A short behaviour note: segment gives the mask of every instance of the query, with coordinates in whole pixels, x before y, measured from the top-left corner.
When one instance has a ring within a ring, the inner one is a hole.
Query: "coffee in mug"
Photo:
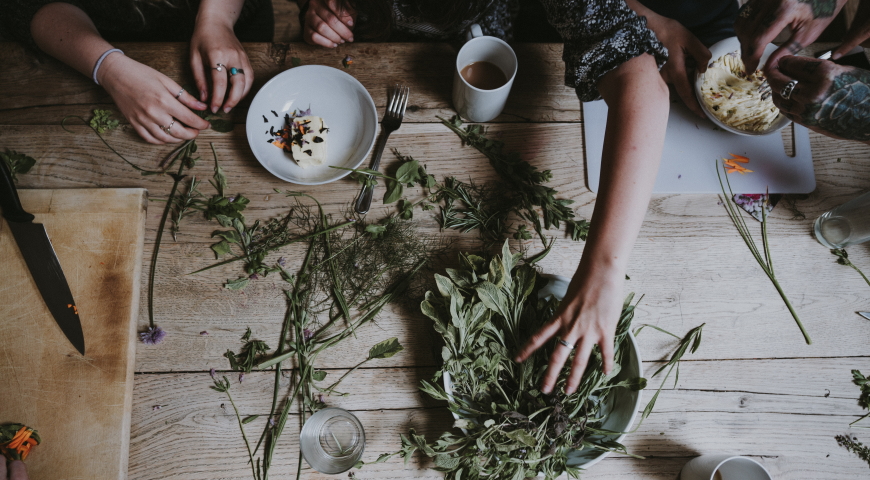
[[[499,67],[488,61],[478,61],[467,64],[461,71],[462,77],[471,85],[476,88],[483,90],[494,90],[506,84],[508,80],[503,72]]]

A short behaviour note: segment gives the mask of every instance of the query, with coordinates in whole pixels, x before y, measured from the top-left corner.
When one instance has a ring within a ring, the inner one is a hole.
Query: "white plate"
[[[331,182],[348,175],[349,171],[334,169],[329,166],[357,168],[365,161],[375,142],[378,121],[375,105],[370,95],[363,85],[352,76],[336,68],[312,65],[292,68],[277,75],[263,86],[252,101],[246,121],[248,142],[256,158],[270,173],[288,182],[305,185],[317,185]],[[323,165],[303,169],[294,161],[289,153],[267,142],[272,136],[268,133],[271,125],[277,130],[284,127],[284,115],[309,108],[312,115],[322,117],[329,130],[327,158]]]
[[[786,126],[791,122],[786,116],[781,114],[773,123],[769,129],[763,132],[754,132],[741,130],[722,123],[710,110],[703,98],[701,91],[704,80],[704,74],[696,72],[694,89],[697,98],[704,112],[709,119],[721,128],[729,132],[741,135],[751,136],[768,135],[778,131]],[[711,46],[709,49],[711,53],[711,63],[727,53],[741,51],[741,46],[738,37],[731,37],[722,40]],[[764,52],[759,61],[759,69],[763,66],[769,57],[778,47],[773,44],[768,44],[765,48]]]
[[[611,395],[609,404],[603,405],[601,412],[606,418],[600,428],[615,432],[624,432],[617,435],[592,435],[590,439],[607,439],[622,443],[633,424],[641,406],[642,396],[642,391],[628,391],[622,390],[619,395]],[[639,349],[633,334],[629,330],[629,352],[623,359],[622,368],[615,378],[619,381],[629,378],[643,377],[643,368],[639,354]],[[587,469],[607,457],[612,452],[604,452],[589,448],[569,452],[567,462],[569,466]],[[561,300],[567,292],[567,288],[570,282],[570,278],[558,275],[542,274],[547,280],[547,284],[539,290],[538,298],[545,298],[551,295]],[[452,378],[446,370],[443,375],[444,388],[448,395],[452,394],[453,387]],[[453,417],[458,420],[460,416],[452,412]],[[463,433],[467,433],[466,429],[461,429]]]

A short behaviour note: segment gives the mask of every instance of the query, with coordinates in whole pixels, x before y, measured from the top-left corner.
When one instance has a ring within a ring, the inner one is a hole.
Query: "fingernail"
[[[842,57],[843,56],[839,53],[833,53],[830,58],[832,60],[836,60]]]
[[[207,107],[207,105],[206,104],[201,102],[197,102],[197,108],[201,110],[205,110]]]
[[[352,35],[349,40],[351,42],[355,41],[354,40],[354,38]]]
[[[224,109],[224,113],[229,113],[231,109],[231,107],[225,107]]]
[[[354,24],[354,23],[353,19],[348,19],[347,24],[349,26],[353,26]]]
[[[342,39],[340,42],[342,44],[346,43],[344,42],[346,41]]]
[[[207,98],[207,94],[205,90],[201,90],[200,95],[200,101],[201,101],[205,102],[203,101]]]
[[[219,107],[217,106],[213,106],[212,109],[212,113],[215,113],[216,114]]]
[[[338,46],[336,43],[333,43],[332,46],[334,48]]]

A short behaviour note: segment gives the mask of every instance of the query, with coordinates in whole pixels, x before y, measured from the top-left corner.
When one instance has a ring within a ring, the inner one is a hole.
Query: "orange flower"
[[[723,157],[724,166],[727,173],[731,173],[738,172],[742,174],[748,173],[752,173],[753,171],[742,166],[738,164],[741,163],[745,164],[751,160],[747,157],[730,153],[732,157],[727,159]]]
[[[39,444],[38,436],[34,436],[35,434],[34,430],[23,425],[6,445],[0,445],[0,453],[12,459],[18,459],[25,460],[33,446]]]

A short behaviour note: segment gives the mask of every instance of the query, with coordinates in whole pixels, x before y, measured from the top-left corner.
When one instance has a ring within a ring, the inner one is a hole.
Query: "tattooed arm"
[[[848,66],[841,66],[832,62],[803,57],[787,56],[780,60],[778,69],[771,71],[768,80],[774,92],[780,91],[789,81],[798,80],[797,85],[788,101],[777,95],[772,96],[775,105],[792,120],[818,132],[832,137],[860,141],[870,144],[870,71]]]
[[[817,39],[848,0],[750,0],[741,9],[735,24],[736,33],[741,43],[742,57],[748,71],[754,71],[765,48],[786,26],[791,27],[793,32],[789,40],[773,53],[767,61],[766,66],[772,68],[776,66],[780,58],[786,55],[793,55]]]

